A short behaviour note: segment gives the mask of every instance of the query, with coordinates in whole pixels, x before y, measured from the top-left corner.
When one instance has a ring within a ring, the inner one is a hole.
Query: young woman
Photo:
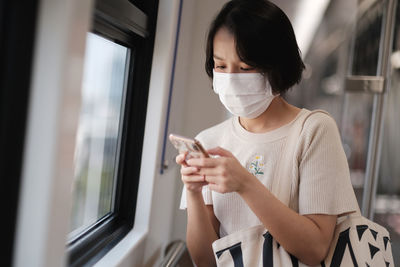
[[[334,120],[326,114],[318,113],[308,118],[299,138],[292,174],[299,177],[289,208],[279,201],[270,191],[280,153],[295,120],[310,111],[289,104],[282,97],[286,91],[300,81],[304,67],[290,21],[278,7],[266,0],[232,0],[224,6],[211,25],[208,36],[206,55],[206,72],[213,80],[213,87],[223,105],[235,116],[217,125],[203,131],[196,137],[214,157],[186,159],[186,154],[177,155],[176,162],[181,165],[182,180],[185,186],[182,197],[181,208],[187,208],[188,221],[187,228],[187,246],[196,266],[215,266],[215,260],[211,245],[217,239],[248,227],[263,224],[279,244],[302,262],[309,265],[319,264],[326,257],[338,216],[357,210],[357,202],[350,182],[348,166],[337,127]]]

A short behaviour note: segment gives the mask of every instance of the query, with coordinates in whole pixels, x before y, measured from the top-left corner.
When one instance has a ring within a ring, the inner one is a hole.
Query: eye
[[[246,71],[251,71],[255,69],[254,67],[250,67],[244,68],[246,67],[241,67],[241,70]]]
[[[224,69],[227,67],[222,65],[218,66],[218,65],[214,67],[217,69]]]

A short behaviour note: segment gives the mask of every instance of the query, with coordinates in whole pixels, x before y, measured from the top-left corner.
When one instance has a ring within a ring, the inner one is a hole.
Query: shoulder
[[[233,118],[230,118],[218,124],[204,130],[199,133],[195,138],[196,139],[200,141],[205,147],[212,147],[216,144],[220,144],[219,140],[223,138],[226,134],[224,133],[229,132],[230,132],[231,127]]]
[[[335,134],[335,135],[339,133],[338,127],[336,122],[334,118],[327,112],[325,111],[321,111],[323,112],[314,112],[308,116],[308,117],[304,123],[302,132],[305,138],[306,136],[310,137],[315,137],[316,135]]]
[[[314,112],[310,114],[304,123],[300,136],[300,147],[304,152],[312,148],[311,150],[320,149],[330,149],[333,147],[340,148],[342,147],[341,138],[337,124],[334,118],[329,114],[329,113],[325,112]]]

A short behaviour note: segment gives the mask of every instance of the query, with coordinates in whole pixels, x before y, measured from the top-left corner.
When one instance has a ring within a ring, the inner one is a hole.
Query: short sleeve
[[[213,205],[212,196],[212,191],[209,189],[208,184],[207,186],[203,186],[202,191],[203,198],[206,205]],[[187,207],[186,193],[186,189],[184,185],[183,188],[181,197],[180,208],[181,209],[186,209]]]
[[[318,113],[311,116],[306,122],[304,126],[301,138],[303,138],[303,150],[299,166],[299,214],[325,214],[338,215],[358,210],[358,205],[350,179],[350,174],[348,165],[341,141],[340,135],[335,120],[326,114]]]

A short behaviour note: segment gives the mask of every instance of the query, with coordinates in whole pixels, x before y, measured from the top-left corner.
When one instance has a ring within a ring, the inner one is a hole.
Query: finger
[[[176,162],[181,165],[185,166],[187,165],[186,162],[187,153],[189,152],[186,151],[184,152],[179,154],[176,158]]]
[[[187,159],[187,164],[191,166],[202,167],[207,167],[209,168],[214,167],[218,164],[217,163],[216,159],[210,158],[192,158],[188,160]]]
[[[177,164],[182,164],[182,163],[184,160],[183,154],[178,154],[175,159]]]
[[[181,174],[184,175],[189,175],[197,173],[200,170],[196,167],[182,167],[181,170]]]
[[[218,176],[208,175],[201,175],[204,176],[205,182],[212,184],[218,184],[219,180]]]
[[[201,167],[203,168],[199,169],[197,174],[209,176],[216,176],[221,175],[221,172],[217,169],[219,168],[213,168]]]
[[[208,153],[212,155],[216,155],[224,157],[233,157],[233,154],[229,151],[218,146],[219,147],[217,147],[207,150]]]
[[[205,179],[203,175],[185,175],[181,177],[183,178],[182,179],[184,183],[208,183],[204,181],[206,180]]]

